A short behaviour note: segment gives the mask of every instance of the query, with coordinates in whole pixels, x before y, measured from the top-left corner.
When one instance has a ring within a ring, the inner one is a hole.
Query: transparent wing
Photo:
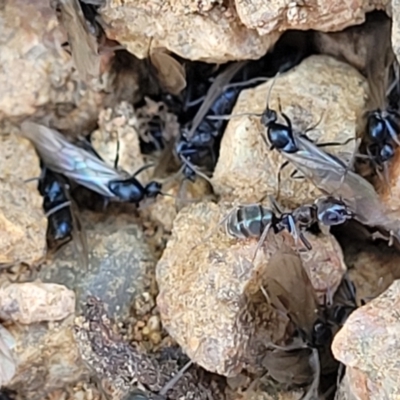
[[[366,225],[379,227],[380,226],[389,231],[393,231],[397,236],[400,232],[400,221],[389,218],[386,210],[374,188],[367,180],[348,169],[344,163],[334,156],[324,151],[315,144],[308,140],[300,136],[296,136],[296,142],[299,149],[297,152],[291,154],[283,152],[280,153],[299,170],[318,188],[324,193],[330,195],[341,198],[355,215],[357,220]]]
[[[44,164],[51,170],[65,176],[71,180],[104,196],[111,198],[116,196],[108,189],[109,180],[121,179],[125,179],[127,176],[111,167],[91,153],[71,143],[62,135],[58,132],[54,130],[38,124],[26,121],[21,124],[21,135],[32,142]]]
[[[60,0],[61,17],[62,23],[68,34],[69,46],[70,44],[74,64],[82,79],[86,82],[92,78],[98,78],[100,71],[100,58],[98,54],[98,49],[97,38],[90,33],[78,0]]]
[[[161,49],[155,49],[150,55],[150,59],[153,65],[157,71],[157,76],[161,85],[162,85],[165,90],[172,94],[177,95],[186,87],[186,72],[184,66],[177,61],[177,60],[167,53]]]
[[[278,309],[287,313],[295,325],[302,330],[309,336],[317,317],[316,311],[318,307],[315,291],[298,255],[296,253],[282,250],[276,254],[269,260],[265,278],[266,278],[265,288],[273,305]]]
[[[388,87],[389,69],[395,58],[391,44],[391,21],[388,19],[379,24],[379,29],[372,30],[367,33],[369,43],[367,57],[366,73],[370,89],[369,105],[369,109],[372,110],[379,108],[381,109],[385,108],[386,102],[386,91]]]
[[[198,126],[204,118],[210,107],[221,94],[224,90],[226,85],[230,82],[237,72],[247,64],[247,61],[242,61],[230,65],[227,69],[217,76],[207,93],[206,97],[203,102],[200,108],[196,114],[193,120],[192,125],[189,132],[187,136],[188,139],[192,137],[194,133]]]
[[[1,387],[11,381],[16,371],[16,364],[14,360],[10,349],[12,349],[15,345],[15,341],[11,334],[2,326],[0,324],[0,387]]]

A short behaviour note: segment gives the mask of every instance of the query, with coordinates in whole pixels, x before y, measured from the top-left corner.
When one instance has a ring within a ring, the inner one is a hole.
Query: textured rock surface
[[[391,4],[392,6],[392,39],[392,43],[393,49],[398,61],[400,61],[400,1],[398,0],[392,0]]]
[[[303,61],[299,66],[277,78],[271,93],[270,108],[277,110],[279,97],[283,112],[291,119],[294,130],[300,131],[318,125],[306,134],[318,143],[331,142],[342,143],[356,135],[356,120],[366,101],[367,87],[365,80],[357,71],[348,65],[326,56],[312,56]],[[258,116],[244,116],[231,119],[222,140],[220,154],[213,178],[214,187],[217,193],[228,199],[237,199],[244,202],[256,202],[268,195],[277,195],[277,180],[278,170],[285,160],[275,151],[268,149],[261,136],[263,129]],[[289,166],[281,171],[280,197],[292,207],[307,202],[313,202],[321,193],[307,181],[291,178],[294,169]],[[232,114],[249,113],[261,113],[265,108],[267,95],[272,81],[252,89],[242,91]],[[327,150],[348,160],[354,150],[355,143],[353,139],[345,145],[325,147]]]
[[[40,176],[40,170],[36,155],[33,148],[29,142],[16,136],[15,132],[8,131],[0,133],[0,178],[2,185],[0,192],[0,263],[12,263],[22,261],[33,265],[45,255],[46,247],[46,235],[47,221],[42,210],[42,200],[37,189],[37,181],[26,183],[25,180]]]
[[[46,0],[36,0],[32,2],[19,0],[14,2],[5,2],[4,8],[0,10],[0,19],[3,33],[0,43],[0,66],[0,84],[2,88],[0,96],[0,116],[18,116],[29,115],[35,112],[38,106],[42,106],[49,102],[55,94],[65,83],[72,70],[72,64],[67,61],[69,57],[61,48],[61,44],[65,41],[64,36],[58,28],[58,23],[54,12]]]
[[[270,33],[277,30],[282,31],[289,29],[295,29],[304,30],[311,29],[323,31],[339,31],[349,26],[362,23],[365,19],[365,13],[377,9],[383,9],[390,4],[390,0],[381,0],[372,4],[368,1],[362,0],[352,0],[338,1],[322,0],[317,3],[306,0],[301,2],[281,0],[272,0],[267,2],[262,0],[235,0],[236,7],[241,20],[249,29],[256,29],[261,35]]]
[[[157,266],[156,274],[160,292],[157,301],[163,324],[171,336],[177,341],[192,360],[210,371],[229,376],[237,374],[243,367],[245,362],[255,365],[258,354],[257,339],[262,340],[264,344],[269,340],[278,343],[283,340],[288,320],[281,315],[276,315],[271,306],[267,304],[260,287],[263,273],[268,267],[268,261],[272,255],[286,246],[295,247],[292,237],[284,233],[277,235],[270,232],[263,250],[258,252],[253,266],[251,261],[257,246],[257,240],[238,241],[224,234],[222,226],[216,229],[217,224],[231,209],[208,202],[184,208],[178,215],[175,221],[172,236]],[[336,289],[335,282],[339,283],[345,269],[340,249],[332,237],[329,243],[319,237],[307,236],[313,248],[313,255],[303,256],[302,261],[321,294]]]
[[[82,363],[76,342],[73,336],[73,316],[60,323],[46,323],[27,325],[14,325],[7,328],[13,336],[16,342],[13,353],[17,366],[17,371],[14,378],[7,387],[18,391],[22,398],[36,398],[40,396],[44,396],[51,390],[62,388],[68,384],[73,383],[88,376],[88,370]]]
[[[120,319],[126,318],[129,314],[131,307],[149,291],[154,279],[155,260],[146,243],[145,238],[140,226],[134,217],[125,214],[118,216],[101,216],[88,215],[84,220],[84,231],[87,237],[87,243],[89,251],[89,269],[85,270],[84,266],[80,264],[80,258],[73,243],[68,244],[59,252],[51,263],[40,271],[39,276],[42,281],[62,284],[75,291],[77,298],[78,311],[86,301],[87,295],[95,295],[104,301],[111,316]]]
[[[399,330],[400,316],[398,311],[400,299],[400,280],[396,280],[383,294],[363,307],[353,312],[340,332],[336,335],[332,347],[333,352],[336,358],[356,371],[353,376],[352,386],[357,388],[359,398],[378,399],[397,399],[400,395],[400,391],[398,367],[400,336]]]
[[[46,125],[50,124],[56,128],[75,133],[86,128],[96,121],[99,107],[104,95],[95,90],[83,89],[78,75],[74,67],[70,56],[61,46],[67,39],[66,33],[59,25],[54,11],[47,0],[18,0],[11,2],[3,2],[0,6],[0,24],[2,32],[0,40],[0,85],[2,89],[0,95],[0,119],[7,117],[19,119],[34,114],[44,119]]]
[[[164,47],[186,59],[221,63],[225,61],[260,58],[274,44],[281,34],[277,32],[264,36],[259,36],[255,30],[249,30],[242,25],[232,7],[226,8],[220,5],[212,6],[210,1],[206,7],[203,2],[186,1],[182,2],[162,2],[155,0],[130,0],[122,2],[118,0],[112,0],[102,10],[102,16],[107,24],[106,32],[109,37],[125,45],[129,51],[141,58],[147,57],[150,48]]]
[[[0,315],[2,319],[25,324],[49,321],[59,321],[74,313],[75,309],[75,296],[74,292],[61,285],[53,284],[47,284],[40,282],[28,282],[24,283],[16,283],[0,288]]]
[[[144,163],[140,150],[138,133],[139,131],[139,122],[135,114],[132,106],[126,102],[122,102],[113,109],[108,108],[100,112],[99,119],[99,129],[93,132],[91,136],[91,143],[100,156],[110,165],[114,165],[118,151],[119,158],[117,167],[131,174],[135,173]],[[148,170],[140,174],[139,180],[146,182],[149,176]]]

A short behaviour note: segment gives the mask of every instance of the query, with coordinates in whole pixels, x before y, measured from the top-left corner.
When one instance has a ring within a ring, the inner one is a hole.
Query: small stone
[[[154,345],[156,345],[160,343],[162,339],[161,334],[158,332],[151,332],[149,336],[149,338]]]
[[[0,315],[2,319],[19,323],[26,324],[48,321],[59,321],[74,313],[75,309],[75,293],[62,285],[52,284],[48,284],[37,281],[38,282],[14,283],[0,289]]]
[[[150,317],[147,323],[147,326],[151,333],[152,332],[156,332],[160,331],[161,327],[161,322],[159,316],[155,315],[154,315]]]

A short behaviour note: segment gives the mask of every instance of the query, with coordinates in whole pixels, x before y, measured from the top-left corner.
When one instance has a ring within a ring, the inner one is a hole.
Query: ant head
[[[388,143],[385,143],[381,148],[379,152],[379,157],[381,162],[385,162],[393,158],[395,153],[395,151],[393,145]]]
[[[277,113],[276,111],[271,109],[267,106],[266,110],[263,113],[261,117],[261,124],[267,127],[272,123],[277,121]]]
[[[295,220],[301,227],[305,227],[307,228],[314,224],[315,223],[317,218],[317,209],[315,206],[311,205],[303,205],[294,210],[292,214]]]
[[[314,346],[319,347],[317,346],[322,346],[328,343],[329,343],[332,338],[332,332],[330,326],[325,322],[324,322],[320,319],[318,319],[315,323],[313,327],[312,334],[312,342]]]
[[[332,198],[328,198],[317,202],[318,212],[318,219],[323,225],[328,226],[332,226],[342,224],[347,220],[353,218],[354,214],[349,210],[345,203],[339,200]]]
[[[145,190],[146,196],[150,198],[154,198],[162,194],[161,190],[162,186],[159,182],[154,181],[150,181],[145,187]]]
[[[367,126],[367,133],[370,139],[375,142],[380,142],[385,141],[388,135],[386,125],[385,119],[382,114],[380,110],[378,110],[373,112],[368,115]]]

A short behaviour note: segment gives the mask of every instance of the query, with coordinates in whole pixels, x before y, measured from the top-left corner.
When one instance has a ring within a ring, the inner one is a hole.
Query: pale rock
[[[391,5],[389,0],[380,0],[372,2],[364,0],[354,0],[337,1],[323,0],[318,2],[302,1],[273,0],[269,1],[256,0],[235,0],[236,8],[241,21],[250,29],[256,29],[260,35],[270,34],[271,32],[284,31],[289,29],[304,30],[310,29],[327,32],[340,31],[347,27],[360,24],[364,22],[366,13],[376,9],[383,10]]]
[[[268,260],[278,251],[285,247],[296,248],[293,238],[286,232],[275,235],[271,230],[265,243],[257,254],[253,265],[252,260],[258,243],[255,239],[237,240],[226,235],[219,223],[229,212],[231,208],[209,202],[190,206],[182,209],[175,220],[171,238],[156,268],[156,275],[159,291],[157,302],[163,326],[194,362],[212,372],[231,377],[239,373],[245,365],[257,368],[257,358],[264,354],[259,345],[270,340],[275,343],[284,342],[288,319],[275,311],[266,301],[261,289],[263,272],[268,268]],[[311,276],[311,280],[321,297],[336,290],[345,270],[342,253],[334,238],[330,236],[325,238],[305,233],[313,248],[313,254],[302,255],[303,265]]]
[[[48,1],[44,0],[27,1],[19,0],[12,2],[6,2],[4,8],[0,10],[0,24],[2,28],[2,35],[0,43],[0,63],[2,67],[0,71],[0,85],[2,89],[0,96],[0,117],[8,116],[15,117],[33,114],[37,108],[48,103],[60,87],[65,85],[72,70],[72,64],[68,62],[69,56],[62,50],[61,45],[66,38],[59,29],[55,13],[51,8]]]
[[[0,179],[2,183],[0,194],[0,263],[9,264],[23,262],[30,264],[35,264],[42,260],[46,252],[46,236],[47,222],[42,209],[42,199],[37,189],[37,181],[25,182],[26,180],[39,177],[40,169],[34,149],[29,142],[16,136],[15,128],[10,126],[8,131],[0,132],[0,145],[1,149],[0,160]]]
[[[79,350],[73,335],[74,319],[72,316],[61,322],[32,324],[28,326],[15,324],[7,328],[13,336],[16,344],[13,350],[13,355],[17,365],[17,370],[14,377],[7,387],[16,391],[23,398],[35,398],[44,397],[49,391],[63,388],[67,385],[89,377],[90,373],[82,361]]]
[[[278,196],[278,172],[285,160],[276,150],[270,150],[263,140],[262,134],[266,133],[259,116],[239,116],[243,113],[254,113],[259,115],[265,110],[267,97],[273,83],[269,104],[270,108],[278,111],[280,102],[283,112],[290,118],[294,131],[303,132],[307,129],[313,127],[306,135],[318,143],[335,142],[341,145],[323,147],[328,151],[346,160],[351,158],[355,149],[355,140],[357,119],[366,102],[368,86],[364,78],[351,66],[327,56],[313,56],[306,59],[298,66],[288,72],[277,77],[274,83],[270,81],[255,88],[242,91],[231,115],[239,115],[230,120],[222,140],[219,159],[212,180],[215,191],[227,200],[236,199],[241,202],[257,202],[269,195]],[[294,170],[292,166],[287,166],[281,172],[280,199],[284,199],[284,204],[290,207],[295,207],[301,204],[313,202],[322,193],[305,179],[294,179],[290,177]]]
[[[49,321],[59,321],[74,313],[75,309],[75,293],[62,285],[43,283],[39,282],[13,283],[0,289],[0,315],[4,320],[18,323],[27,324]]]
[[[400,280],[396,280],[382,295],[352,313],[343,327],[334,338],[332,349],[334,356],[352,370],[352,379],[351,386],[357,387],[357,398],[373,400],[384,399],[398,399],[400,395],[400,390],[398,365],[400,344],[400,315],[398,311],[400,304]]]
[[[55,10],[51,8],[49,0],[18,0],[10,2],[3,2],[0,8],[0,23],[2,34],[0,40],[0,85],[2,89],[0,93],[0,119],[11,118],[18,121],[28,116],[34,115],[42,120],[44,124],[76,134],[89,127],[95,122],[104,93],[100,93],[102,83],[95,83],[91,89],[84,88],[70,56],[61,46],[67,39],[66,33],[57,20]],[[103,70],[107,70],[109,66],[104,65]]]
[[[280,36],[279,32],[274,32],[269,35],[260,36],[255,30],[250,30],[243,26],[231,5],[227,10],[224,6],[218,5],[212,6],[211,2],[176,1],[166,2],[155,0],[130,0],[122,2],[118,0],[111,0],[101,10],[102,17],[106,23],[107,36],[125,45],[130,52],[140,58],[144,58],[148,56],[150,48],[166,48],[172,52],[186,59],[220,63],[236,60],[260,58],[273,46]]]

